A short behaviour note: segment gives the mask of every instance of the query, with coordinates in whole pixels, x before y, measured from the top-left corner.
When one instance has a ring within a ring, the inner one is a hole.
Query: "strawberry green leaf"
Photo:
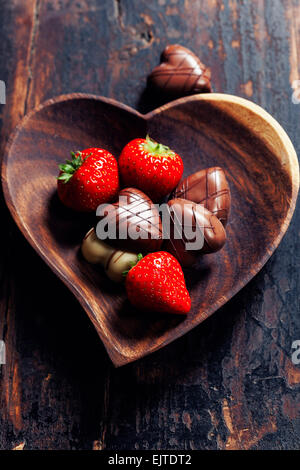
[[[90,155],[91,154],[87,155],[83,160],[82,155],[83,154],[79,151],[75,152],[71,152],[72,160],[66,160],[66,163],[62,164],[59,164],[59,168],[62,173],[58,176],[58,180],[62,181],[66,184],[71,179],[73,175],[80,167],[83,163]]]
[[[137,260],[135,263],[134,261],[130,262],[130,266],[131,266],[129,269],[122,272],[122,276],[126,277],[128,273],[133,267],[137,265],[139,261],[143,258],[143,256],[140,252],[137,256]]]
[[[145,150],[154,155],[170,155],[175,153],[169,148],[169,147],[159,143],[150,138],[151,137],[147,134],[144,145]]]
[[[66,183],[72,178],[72,174],[67,174],[65,173],[61,175],[58,178],[58,180],[60,180],[64,182],[65,183]]]

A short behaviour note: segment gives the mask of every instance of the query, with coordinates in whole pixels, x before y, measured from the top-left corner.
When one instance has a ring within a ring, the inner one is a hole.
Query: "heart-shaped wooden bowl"
[[[34,248],[75,295],[91,319],[113,362],[117,366],[133,361],[164,346],[202,322],[232,297],[261,269],[278,245],[289,225],[295,206],[299,184],[298,160],[292,144],[281,126],[266,112],[258,106],[244,99],[224,94],[203,94],[177,100],[144,115],[126,106],[106,98],[80,94],[72,94],[48,101],[25,117],[12,136],[7,148],[2,169],[3,187],[7,204],[18,226]],[[204,256],[196,268],[185,273],[192,300],[192,311],[186,318],[167,315],[133,313],[126,299],[124,287],[113,285],[105,276],[101,269],[90,265],[81,258],[79,249],[82,238],[92,224],[89,220],[66,209],[60,203],[56,194],[56,180],[59,164],[74,150],[95,146],[105,148],[117,156],[127,141],[147,134],[177,151],[183,158],[186,175],[206,167],[220,166],[225,170],[232,191],[232,213],[227,229],[228,240],[224,249],[216,254]]]

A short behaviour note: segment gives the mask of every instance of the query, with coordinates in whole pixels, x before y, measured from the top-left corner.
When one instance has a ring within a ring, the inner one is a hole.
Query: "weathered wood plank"
[[[288,232],[276,253],[258,276],[224,308],[190,334],[144,360],[117,370],[113,369],[93,329],[78,305],[27,245],[15,227],[9,222],[10,251],[1,254],[5,282],[1,286],[0,337],[6,338],[9,362],[1,372],[0,448],[11,448],[25,441],[25,448],[105,448],[202,449],[225,448],[299,448],[300,370],[291,363],[291,342],[300,338],[299,307],[299,208]],[[46,0],[1,2],[0,55],[1,77],[8,85],[8,102],[3,108],[2,144],[22,114],[45,99],[61,93],[80,91],[97,93],[112,97],[145,111],[155,106],[155,100],[144,91],[147,73],[158,63],[160,53],[168,42],[178,42],[193,49],[212,70],[214,89],[247,97],[262,105],[282,123],[300,153],[299,117],[300,107],[291,103],[292,81],[299,78],[299,0],[219,0],[209,1],[159,0],[152,2],[130,0],[61,2]],[[71,334],[67,326],[70,314],[74,325]],[[7,245],[7,236],[2,234],[2,247]]]
[[[34,27],[34,20],[35,1],[29,1],[26,5],[19,2],[1,2],[0,33],[1,50],[0,61],[1,78],[5,81],[7,94],[5,106],[0,105],[1,113],[1,153],[2,153],[10,132],[24,114],[26,103],[26,91],[30,73],[28,65],[30,60],[30,40]],[[8,248],[1,250],[1,269],[0,326],[0,337],[5,340],[7,352],[6,357],[7,363],[1,370],[0,404],[1,408],[0,423],[0,448],[10,448],[13,442],[6,439],[9,433],[19,432],[23,425],[21,407],[20,379],[19,362],[20,357],[17,350],[16,339],[17,325],[16,327],[15,307],[12,295],[12,288],[11,273],[9,265],[11,231],[15,231],[14,227],[6,209],[1,195],[2,224],[8,229],[1,232],[1,246]]]

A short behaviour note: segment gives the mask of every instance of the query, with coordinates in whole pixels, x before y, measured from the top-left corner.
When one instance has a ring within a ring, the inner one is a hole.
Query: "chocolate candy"
[[[184,267],[193,265],[200,254],[206,254],[215,252],[221,249],[225,243],[226,239],[226,233],[222,224],[216,216],[206,209],[203,205],[182,199],[173,199],[168,202],[170,217],[170,223],[169,240],[165,241],[163,249],[173,254]],[[165,237],[169,229],[164,227]]]
[[[179,45],[168,45],[163,52],[160,65],[154,68],[149,77],[149,83],[158,89],[170,95],[177,96],[181,96],[199,93],[206,93],[212,91],[210,82],[211,72],[191,50]]]
[[[82,256],[90,263],[103,265],[105,272],[110,279],[116,282],[121,282],[125,279],[123,275],[124,271],[129,270],[133,264],[138,263],[138,255],[135,253],[126,252],[115,249],[99,239],[96,235],[94,227],[86,235],[83,240],[81,247]]]
[[[171,199],[176,198],[181,198],[192,201],[199,204],[202,204],[226,226],[230,210],[231,199],[229,186],[224,171],[219,167],[214,167],[202,170],[195,173],[182,180],[172,194]]]
[[[139,190],[134,188],[127,188],[120,191],[119,196],[119,201],[113,204],[109,204],[102,206],[101,211],[97,211],[97,215],[100,216],[100,222],[97,224],[96,231],[98,238],[125,251],[146,253],[159,250],[162,243],[162,225],[159,213],[157,209],[149,197]]]

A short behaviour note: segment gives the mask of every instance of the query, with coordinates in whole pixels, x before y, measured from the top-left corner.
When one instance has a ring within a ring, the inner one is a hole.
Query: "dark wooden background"
[[[298,210],[280,247],[257,277],[222,309],[189,334],[160,351],[142,360],[119,369],[114,369],[87,316],[69,292],[39,258],[19,233],[2,200],[1,205],[1,258],[0,338],[6,341],[7,363],[0,371],[0,449],[297,449],[300,445],[300,367],[291,364],[292,342],[300,337],[300,318],[299,311],[300,219]],[[167,43],[179,43],[193,49],[212,70],[215,91],[237,94],[250,99],[266,108],[286,129],[296,148],[300,153],[300,105],[291,104],[292,82],[300,77],[300,0],[42,0],[0,0],[0,78],[7,84],[7,105],[1,105],[1,152],[11,131],[26,112],[44,100],[59,94],[80,91],[110,96],[145,112],[154,107],[153,100],[145,90],[147,73],[158,63],[160,54]]]

